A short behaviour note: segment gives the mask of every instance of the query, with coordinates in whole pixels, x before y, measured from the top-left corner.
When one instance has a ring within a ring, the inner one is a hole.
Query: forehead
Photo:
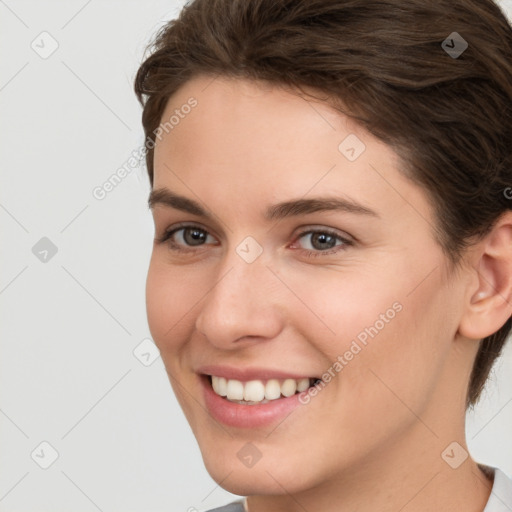
[[[424,216],[429,217],[429,208],[422,190],[405,178],[398,170],[401,164],[397,156],[389,147],[358,125],[350,118],[336,111],[327,103],[293,93],[285,88],[254,81],[221,77],[199,76],[189,81],[171,97],[162,116],[162,124],[173,117],[172,128],[163,131],[155,147],[154,160],[154,188],[167,187],[183,195],[218,200],[218,207],[226,201],[237,201],[240,207],[259,204],[258,209],[263,211],[262,202],[267,204],[308,195],[341,194],[359,199],[361,203],[398,215],[417,215],[423,206]]]
[[[243,155],[262,157],[264,153],[274,158],[279,154],[285,154],[288,159],[293,158],[293,152],[299,155],[298,148],[302,157],[311,144],[304,144],[309,140],[324,139],[325,147],[330,146],[333,152],[337,151],[336,140],[340,132],[347,131],[347,124],[353,124],[349,129],[357,131],[357,127],[347,118],[343,118],[328,105],[319,101],[313,103],[292,92],[283,86],[271,85],[265,82],[223,77],[214,78],[199,76],[188,82],[171,97],[162,116],[162,124],[173,117],[176,122],[176,114],[180,115],[179,123],[175,124],[169,132],[169,145],[189,143],[185,149],[193,143],[196,148],[217,154],[224,152],[234,153],[243,151]],[[191,110],[185,106],[192,101],[196,104]],[[182,109],[191,111],[187,114],[181,114]]]
[[[312,173],[318,173],[318,168],[329,169],[340,156],[338,146],[345,136],[360,130],[348,117],[342,116],[325,103],[309,101],[280,87],[270,85],[264,82],[218,77],[198,76],[186,83],[170,98],[161,119],[161,138],[156,141],[155,156],[155,175],[164,164],[172,161],[177,165],[186,162],[195,168],[208,167],[209,172],[236,167],[248,177],[255,166],[261,174],[266,169],[283,172],[286,168],[297,173],[301,167],[309,167]],[[276,171],[273,178],[278,179]]]

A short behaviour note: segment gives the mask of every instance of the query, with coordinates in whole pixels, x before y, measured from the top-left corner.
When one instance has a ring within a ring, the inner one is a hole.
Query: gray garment
[[[212,509],[206,512],[245,512],[244,509],[243,504],[243,500],[239,500],[226,505],[219,508]]]

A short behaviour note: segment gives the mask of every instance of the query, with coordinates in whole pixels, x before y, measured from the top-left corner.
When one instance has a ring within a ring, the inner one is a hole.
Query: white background
[[[149,38],[166,21],[178,15],[181,1],[56,1],[0,0],[0,134],[1,173],[0,220],[2,237],[0,285],[0,512],[182,511],[212,508],[238,498],[219,487],[207,474],[192,433],[173,394],[160,357],[147,367],[132,353],[143,340],[150,337],[146,318],[144,289],[154,227],[146,203],[150,187],[143,164],[135,169],[101,201],[91,191],[105,182],[142,145],[141,110],[133,92],[133,79]],[[510,342],[497,364],[483,401],[468,417],[468,442],[473,458],[512,473],[512,350]],[[45,236],[57,247],[57,253],[44,263],[33,254],[32,247]],[[40,40],[46,30],[59,46],[46,60],[31,48],[32,41],[49,50],[53,39]],[[47,470],[40,467],[52,455],[44,440],[58,452],[58,458]],[[511,14],[510,1],[503,4]]]

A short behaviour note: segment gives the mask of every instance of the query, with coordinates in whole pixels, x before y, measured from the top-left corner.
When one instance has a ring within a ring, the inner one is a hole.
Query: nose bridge
[[[196,327],[201,332],[214,344],[226,346],[242,337],[248,336],[259,337],[274,337],[280,328],[279,313],[279,305],[274,302],[275,298],[272,294],[272,280],[276,279],[267,267],[269,262],[268,255],[263,251],[263,247],[251,237],[247,237],[236,246],[229,249],[222,262],[217,268],[216,278],[210,290],[205,297],[196,320]]]

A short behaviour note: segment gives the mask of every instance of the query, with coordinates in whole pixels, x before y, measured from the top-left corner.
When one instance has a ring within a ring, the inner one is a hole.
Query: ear
[[[459,333],[470,339],[481,339],[491,335],[500,329],[512,314],[512,211],[508,211],[498,219],[490,232],[481,241],[477,243],[475,252],[473,253],[471,285],[468,289],[467,300],[459,327]]]

